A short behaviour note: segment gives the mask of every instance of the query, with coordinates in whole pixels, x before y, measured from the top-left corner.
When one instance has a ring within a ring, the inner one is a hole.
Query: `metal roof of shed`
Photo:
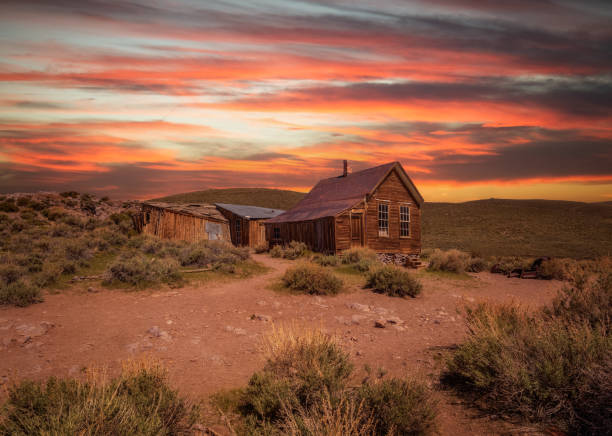
[[[255,206],[219,203],[215,203],[216,206],[229,211],[236,215],[240,216],[244,218],[257,219],[267,219],[275,217],[285,212],[284,210],[259,207]]]

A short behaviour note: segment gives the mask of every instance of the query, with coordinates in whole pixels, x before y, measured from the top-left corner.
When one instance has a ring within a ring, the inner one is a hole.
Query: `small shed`
[[[253,247],[266,242],[265,229],[264,224],[266,220],[273,218],[285,212],[284,210],[266,208],[253,206],[219,203],[214,204],[224,216],[228,219],[232,243],[237,246],[246,246]]]
[[[174,204],[158,202],[144,202],[140,213],[135,218],[135,227],[140,232],[157,236],[167,239],[185,240],[191,242],[203,240],[221,240],[230,241],[230,235],[228,221],[217,209],[214,205],[206,204]]]
[[[348,174],[345,160],[344,173],[340,176],[321,180],[312,189],[294,208],[266,222],[266,235],[271,244],[286,244],[293,240],[304,242],[314,251],[336,254],[353,247],[367,247],[399,263],[418,256],[421,249],[421,208],[424,201],[416,187],[399,162],[392,162],[365,170]]]

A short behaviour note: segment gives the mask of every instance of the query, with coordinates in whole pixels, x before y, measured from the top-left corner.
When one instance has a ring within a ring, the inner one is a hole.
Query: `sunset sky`
[[[0,192],[70,189],[118,198],[142,198],[210,188],[263,187],[308,191],[317,180],[342,173],[342,159],[348,159],[351,171],[399,160],[428,201],[462,201],[481,198],[543,198],[588,201],[612,201],[612,1],[517,0],[330,1],[326,2],[279,0],[246,1],[140,0],[125,2],[97,0],[3,1],[0,22]]]

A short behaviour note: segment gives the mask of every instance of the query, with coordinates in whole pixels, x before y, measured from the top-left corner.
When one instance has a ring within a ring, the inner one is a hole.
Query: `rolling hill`
[[[423,231],[423,248],[458,248],[485,256],[494,255],[520,255],[588,258],[612,255],[612,202],[591,203],[545,200],[519,200],[489,199],[459,203],[425,203],[422,211]],[[305,194],[292,191],[252,188],[216,189],[175,195],[155,200],[180,203],[219,202],[252,205],[271,208],[288,209],[296,204]]]

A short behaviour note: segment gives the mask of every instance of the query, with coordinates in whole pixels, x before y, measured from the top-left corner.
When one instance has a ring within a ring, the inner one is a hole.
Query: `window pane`
[[[405,237],[410,236],[410,209],[408,205],[404,206],[400,206],[400,236]]]
[[[379,232],[379,236],[389,236],[388,225],[388,204],[379,203],[378,208],[378,218]]]

